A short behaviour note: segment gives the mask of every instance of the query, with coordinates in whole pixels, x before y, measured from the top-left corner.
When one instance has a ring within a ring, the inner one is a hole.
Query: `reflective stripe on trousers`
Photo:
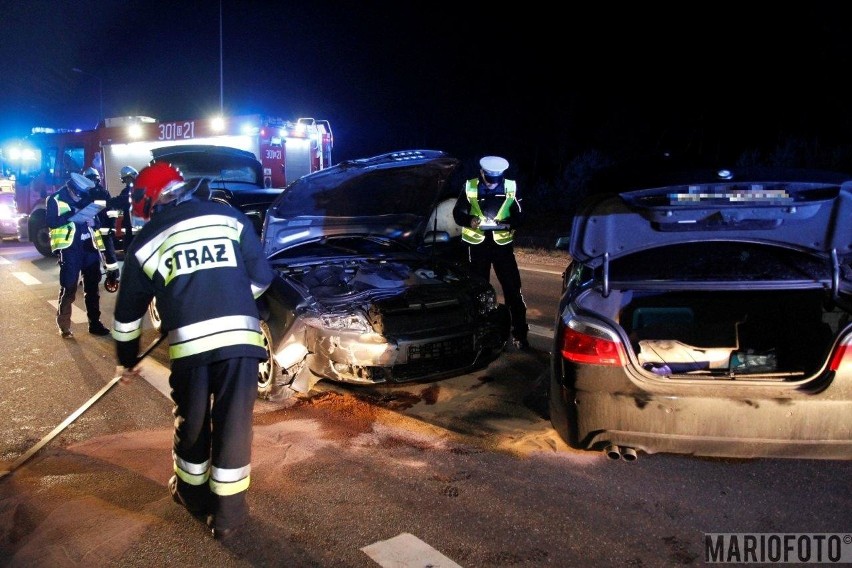
[[[250,470],[253,409],[257,394],[258,359],[254,358],[235,358],[185,370],[173,371],[169,379],[174,404],[175,432],[173,451],[175,471],[180,478],[190,484],[196,485],[208,481],[212,492],[220,497],[231,496],[240,498],[220,500],[218,505],[232,510],[216,511],[226,517],[244,510],[244,495],[250,484]]]

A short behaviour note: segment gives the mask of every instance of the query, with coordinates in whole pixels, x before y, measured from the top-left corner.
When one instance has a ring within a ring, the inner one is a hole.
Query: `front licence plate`
[[[408,357],[410,361],[414,361],[428,359],[433,359],[470,352],[473,348],[473,336],[465,336],[467,337],[449,339],[423,344],[409,346]]]

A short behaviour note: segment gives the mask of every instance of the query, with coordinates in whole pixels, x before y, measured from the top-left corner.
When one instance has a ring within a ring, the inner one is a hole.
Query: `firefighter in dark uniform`
[[[518,349],[529,350],[526,304],[522,295],[520,275],[513,248],[514,231],[521,223],[521,211],[515,180],[505,179],[504,173],[509,167],[508,161],[498,156],[485,156],[480,161],[480,176],[468,180],[453,209],[453,218],[461,228],[463,241],[468,244],[468,257],[472,273],[490,281],[490,273],[492,266],[503,293],[504,299],[511,315],[514,344]]]
[[[82,273],[85,306],[89,324],[88,330],[91,335],[105,336],[111,332],[100,322],[99,287],[102,263],[107,272],[107,278],[117,282],[119,269],[114,250],[106,245],[101,234],[101,218],[97,215],[83,219],[71,220],[74,215],[94,201],[91,192],[96,185],[80,173],[71,173],[69,182],[57,192],[48,198],[46,204],[46,221],[50,230],[51,250],[59,256],[60,271],[59,275],[60,287],[56,322],[63,338],[73,338],[71,327],[72,306],[75,300],[79,281]]]
[[[185,180],[177,168],[160,161],[140,170],[132,195],[132,216],[145,221],[126,253],[114,316],[113,332],[119,364],[124,367],[123,378],[128,381],[138,375],[138,356],[143,316],[154,298],[162,319],[162,333],[168,335],[171,372],[169,381],[175,419],[173,454],[175,475],[168,482],[173,499],[199,518],[205,516],[215,539],[228,539],[249,519],[246,493],[250,483],[253,406],[257,396],[258,365],[266,356],[256,301],[271,283],[274,274],[263,254],[261,244],[250,220],[236,209],[222,203],[200,199],[194,192],[203,182]]]
[[[125,251],[128,249],[133,236],[133,229],[130,218],[131,194],[138,172],[133,166],[123,166],[120,171],[120,179],[124,186],[118,195],[110,200],[110,207],[121,212],[122,216],[122,229],[123,233],[122,244],[122,250]]]

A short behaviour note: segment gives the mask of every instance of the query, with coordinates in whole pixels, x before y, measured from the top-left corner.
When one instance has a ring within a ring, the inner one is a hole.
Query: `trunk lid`
[[[852,254],[852,184],[846,176],[824,173],[765,170],[737,173],[726,170],[709,175],[697,175],[688,182],[622,189],[614,187],[589,199],[574,218],[569,249],[573,258],[594,267],[609,261],[657,247],[714,241],[723,242],[746,242],[780,247],[819,255],[828,260],[835,256],[834,262],[848,263]]]

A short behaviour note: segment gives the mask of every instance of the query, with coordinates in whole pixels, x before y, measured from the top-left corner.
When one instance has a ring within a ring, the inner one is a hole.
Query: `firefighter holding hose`
[[[258,364],[267,358],[256,301],[271,284],[274,275],[262,251],[260,240],[248,218],[234,207],[207,199],[207,191],[200,191],[204,181],[185,180],[179,170],[166,162],[157,162],[139,171],[132,194],[132,216],[144,223],[126,252],[120,288],[115,308],[113,333],[119,364],[125,368],[123,375],[130,381],[136,376],[143,316],[154,298],[162,316],[162,332],[168,336],[171,368],[170,382],[175,428],[172,452],[174,476],[167,483],[173,499],[198,518],[205,517],[215,539],[229,540],[250,519],[246,497],[251,478],[252,413],[257,394]]]

